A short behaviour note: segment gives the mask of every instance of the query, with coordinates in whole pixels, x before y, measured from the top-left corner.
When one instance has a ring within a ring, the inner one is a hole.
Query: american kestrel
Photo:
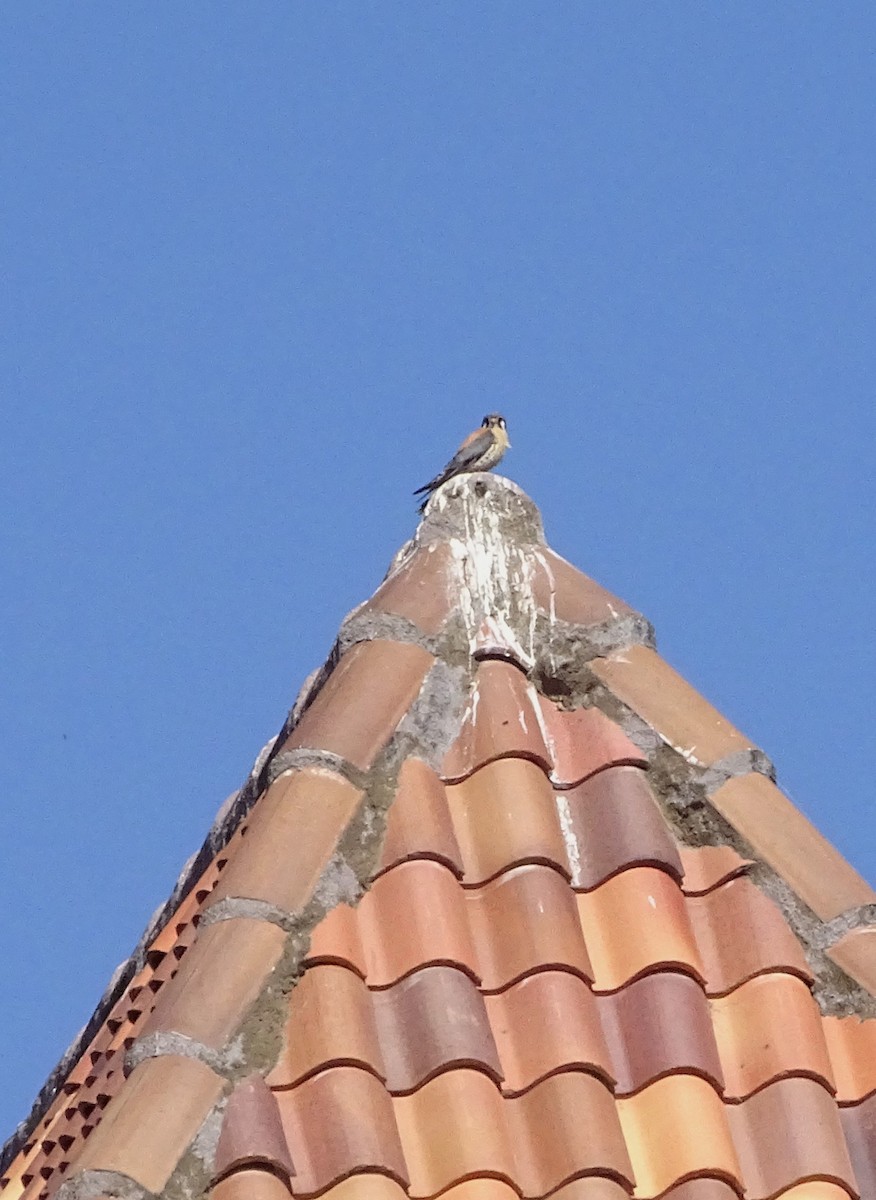
[[[477,471],[488,471],[497,465],[510,445],[506,429],[505,419],[499,414],[492,413],[484,417],[480,428],[472,432],[461,444],[454,456],[437,476],[414,492],[414,496],[426,493],[420,507],[422,513],[432,493],[445,482],[456,475]]]

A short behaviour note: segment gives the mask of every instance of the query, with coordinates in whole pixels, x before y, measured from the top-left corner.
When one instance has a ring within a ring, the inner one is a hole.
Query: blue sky
[[[371,592],[416,521],[411,496],[489,409],[506,414],[514,447],[502,468],[539,503],[553,547],[650,616],[663,654],[772,756],[793,799],[870,879],[876,879],[872,785],[874,483],[876,10],[856,3],[670,3],[370,3],[52,4],[31,0],[0,6],[0,387],[4,421],[0,450],[0,737],[2,773],[0,1139],[16,1124],[214,818],[329,647],[343,615]]]

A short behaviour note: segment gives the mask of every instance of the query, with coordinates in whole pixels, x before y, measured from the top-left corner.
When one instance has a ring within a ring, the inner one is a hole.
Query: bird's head
[[[502,430],[506,430],[506,422],[504,417],[496,413],[492,413],[484,416],[482,423],[482,428],[498,428]]]

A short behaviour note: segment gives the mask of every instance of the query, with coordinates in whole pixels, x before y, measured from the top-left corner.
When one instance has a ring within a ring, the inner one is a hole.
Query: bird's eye
[[[506,427],[506,423],[505,419],[500,417],[498,422],[500,427],[503,429],[507,428]]]
[[[489,427],[490,422],[489,417],[486,417],[482,420],[481,427],[485,428]]]

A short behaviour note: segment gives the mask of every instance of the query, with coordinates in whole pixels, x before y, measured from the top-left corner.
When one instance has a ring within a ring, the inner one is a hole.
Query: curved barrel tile
[[[464,893],[458,881],[450,871],[435,862],[424,860],[403,863],[378,878],[357,907],[358,927],[367,966],[366,980],[371,987],[386,987],[418,968],[430,964],[459,965],[477,978],[477,959],[468,925]]]
[[[876,1093],[876,1020],[861,1020],[858,1016],[846,1017],[823,1017],[822,1025],[837,1087],[837,1101],[841,1104],[856,1103]]]
[[[635,1095],[616,1101],[635,1176],[637,1197],[649,1198],[660,1196],[674,1184],[698,1175],[723,1180],[740,1192],[742,1179],[739,1159],[732,1139],[725,1108],[714,1088],[699,1076],[671,1075],[657,1081]]]
[[[710,1017],[709,1005],[701,986],[687,975],[661,971],[645,976],[614,993],[598,997],[599,1010],[619,1095],[630,1095],[669,1073],[701,1074],[720,1092],[723,1084],[721,1067]]]
[[[751,860],[744,859],[729,845],[698,847],[680,846],[679,850],[684,872],[682,884],[683,891],[688,895],[701,895],[746,872],[752,865]]]
[[[857,1184],[862,1198],[867,1200],[876,1195],[876,1097],[871,1097],[862,1103],[840,1109],[840,1117]]]
[[[630,765],[642,768],[648,767],[647,759],[617,724],[597,707],[564,709],[542,696],[538,696],[542,721],[552,759],[551,779],[556,787],[563,789],[571,787],[607,768],[616,765]]]
[[[468,1067],[485,1071],[497,1084],[501,1079],[501,1069],[483,998],[468,975],[449,967],[427,967],[408,976],[388,989],[372,993],[374,1015],[386,1070],[388,1091],[397,1095],[411,1092],[439,1073],[452,1068]]]
[[[435,660],[427,651],[414,644],[376,639],[358,644],[346,652],[278,752],[299,748],[310,748],[334,753],[364,771],[369,770],[417,696],[427,673]]]
[[[812,977],[802,949],[777,906],[748,878],[738,877],[702,896],[688,898],[687,905],[703,964],[709,995],[723,995],[754,976],[768,972],[784,972],[797,975],[808,983]]]
[[[530,975],[503,992],[485,997],[486,1006],[498,1050],[507,1093],[516,1094],[527,1090],[548,1075],[573,1068],[592,1072],[610,1085],[613,1079],[611,1061],[603,1033],[598,1004],[589,987],[581,978],[568,972],[547,970]]]
[[[532,971],[557,967],[574,971],[586,980],[592,977],[591,967],[576,910],[575,896],[567,882],[554,870],[545,866],[519,866],[490,883],[465,894],[482,985],[485,991],[499,991]]]
[[[853,1196],[858,1193],[837,1107],[830,1093],[820,1084],[810,1079],[786,1078],[772,1083],[738,1105],[728,1105],[727,1110],[742,1168],[747,1197],[751,1200],[767,1200],[807,1180],[822,1180],[844,1186]],[[867,1195],[865,1183],[859,1178],[859,1182]]]
[[[387,815],[387,823],[379,870],[383,872],[403,861],[421,858],[430,858],[445,865],[458,876],[462,877],[462,863],[459,846],[454,833],[444,785],[433,770],[417,758],[407,758],[400,769],[397,790]]]
[[[212,1189],[210,1193],[211,1200],[288,1200],[292,1194],[286,1182],[268,1170],[254,1169],[244,1169],[222,1179]]]
[[[619,872],[632,866],[654,866],[667,872],[680,882],[682,877],[682,866],[677,847],[654,797],[644,772],[635,767],[620,766],[609,768],[567,791],[556,792],[556,800],[572,863],[572,882],[575,889],[592,890]]]
[[[677,883],[663,871],[643,866],[622,872],[591,892],[576,895],[580,919],[594,972],[594,989],[599,992],[616,990],[641,974],[657,969],[687,971],[700,980],[704,976],[697,945],[693,935],[684,898]]]
[[[525,863],[547,863],[568,874],[568,860],[550,782],[540,766],[527,759],[499,759],[483,767],[458,784],[447,786],[446,793],[456,839],[460,847],[466,885],[480,884],[515,866]]]
[[[271,1168],[287,1179],[295,1173],[275,1097],[260,1074],[256,1073],[236,1084],[228,1099],[216,1150],[214,1168],[217,1175],[225,1175],[238,1168],[257,1164]]]
[[[382,1084],[370,1073],[354,1067],[335,1067],[314,1076],[293,1089],[275,1092],[286,1139],[296,1170],[293,1183],[296,1196],[310,1197],[349,1176],[362,1172],[375,1172],[387,1175],[403,1184],[407,1184],[407,1171],[393,1111],[392,1100]]]
[[[833,1092],[835,1085],[818,1007],[807,986],[798,977],[780,973],[771,973],[753,978],[728,994],[711,1001],[713,1026],[724,1072],[727,1099],[742,1100],[773,1080],[791,1076],[811,1076]]]
[[[491,660],[481,663],[478,669],[473,690],[459,735],[445,756],[441,769],[441,777],[447,782],[459,782],[494,759],[510,756],[528,758],[540,764],[547,773],[552,769],[551,756],[543,735],[537,694],[522,672],[510,663]]]
[[[386,1071],[376,1026],[371,994],[358,974],[341,965],[321,964],[307,969],[291,994],[286,1021],[283,1051],[267,1081],[274,1087],[288,1087],[329,1066],[358,1065],[385,1079]]]
[[[494,1083],[478,1071],[455,1070],[438,1076],[410,1095],[395,1098],[393,1102],[398,1129],[410,1177],[410,1196],[417,1198],[432,1197],[469,1177],[488,1175],[501,1178],[512,1184],[516,1182],[515,1158],[505,1118],[504,1103]]]
[[[367,972],[366,956],[361,940],[356,910],[346,904],[338,904],[327,914],[312,933],[308,951],[303,961],[305,968],[320,964],[335,964],[352,969],[364,979]]]

